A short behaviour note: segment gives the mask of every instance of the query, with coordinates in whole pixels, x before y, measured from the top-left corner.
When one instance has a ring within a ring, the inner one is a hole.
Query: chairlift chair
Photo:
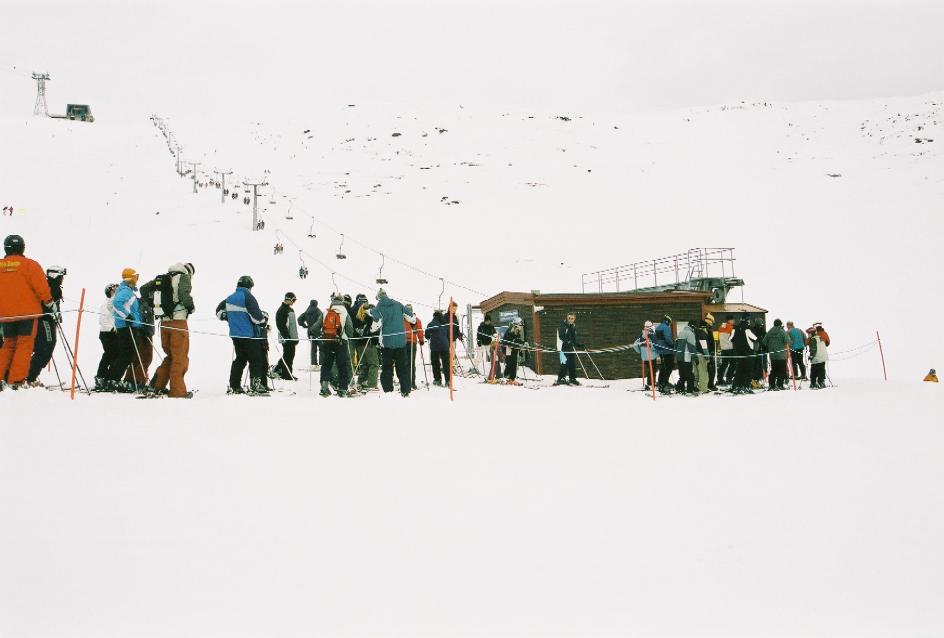
[[[336,259],[342,260],[347,258],[343,251],[344,238],[344,234],[342,232],[341,237],[341,242],[338,251],[336,255]]]
[[[383,270],[385,262],[385,257],[381,252],[382,262],[379,271],[378,278],[374,281],[379,285],[384,285],[388,284],[388,280],[383,277]]]
[[[314,220],[313,216],[308,234],[309,239],[310,238],[314,238],[317,236],[314,232]]]

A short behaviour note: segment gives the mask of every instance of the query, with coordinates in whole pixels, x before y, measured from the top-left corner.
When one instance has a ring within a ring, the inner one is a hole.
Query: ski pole
[[[423,344],[421,344],[419,349],[421,357],[422,367],[423,365],[424,378],[427,390],[430,391],[430,385],[428,379],[428,374],[426,368],[425,356],[423,350]]]
[[[57,365],[55,362],[54,356],[51,356],[50,360],[51,362],[59,383],[60,388],[62,387],[63,383],[59,373]]]
[[[74,363],[82,383],[88,395],[91,396],[91,392],[78,365],[71,347],[65,337],[64,332],[60,324],[57,323],[57,327],[65,349],[67,353],[67,360],[70,364]]]
[[[156,346],[150,336],[149,336],[144,337],[148,340],[151,345],[152,349],[152,350],[158,357],[161,362],[163,362],[164,357],[162,356],[156,347]]]
[[[600,377],[601,381],[606,381],[605,378],[593,359],[590,355],[588,351],[586,354],[592,365],[595,369],[597,373]]]
[[[133,328],[131,328],[130,335],[131,341],[137,357],[141,372],[145,373],[142,359],[137,344],[137,340],[135,336],[135,332]],[[135,387],[135,392],[138,392],[137,374],[132,361],[131,368],[131,374],[133,383]]]

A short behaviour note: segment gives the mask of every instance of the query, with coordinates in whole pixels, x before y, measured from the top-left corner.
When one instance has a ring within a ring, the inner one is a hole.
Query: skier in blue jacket
[[[114,325],[116,330],[115,347],[115,356],[109,366],[108,377],[105,386],[105,391],[132,392],[136,390],[134,384],[123,383],[122,378],[126,370],[136,356],[135,336],[134,331],[142,328],[142,317],[138,298],[136,294],[139,276],[134,268],[125,268],[122,272],[122,280],[113,297],[113,309]]]
[[[267,316],[261,309],[251,290],[255,286],[251,276],[245,275],[238,279],[236,290],[217,306],[217,317],[227,321],[235,353],[230,372],[228,394],[240,394],[244,393],[241,383],[242,374],[248,362],[251,382],[249,393],[265,395],[269,392],[265,381],[266,367],[263,344],[265,335],[261,327],[267,323]]]
[[[412,311],[399,302],[388,297],[382,287],[376,294],[377,305],[369,311],[370,316],[382,323],[380,333],[382,351],[380,380],[382,389],[386,393],[393,391],[393,371],[395,367],[400,387],[402,397],[410,396],[411,380],[406,350],[407,341],[404,326],[404,320],[411,324],[415,324],[415,317]]]
[[[657,383],[657,388],[661,393],[668,394],[672,392],[669,383],[669,378],[675,367],[675,340],[672,333],[672,318],[668,315],[664,315],[660,324],[656,327],[652,344],[654,350],[660,357],[661,363]]]

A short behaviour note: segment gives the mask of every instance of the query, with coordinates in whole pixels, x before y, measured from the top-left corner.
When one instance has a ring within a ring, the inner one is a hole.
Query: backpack
[[[142,298],[153,308],[155,318],[168,318],[173,316],[174,309],[177,304],[173,299],[173,294],[172,273],[165,273],[144,284],[140,289]]]
[[[344,328],[341,324],[341,318],[338,312],[331,308],[325,313],[322,329],[322,338],[332,340],[340,339],[341,332]]]

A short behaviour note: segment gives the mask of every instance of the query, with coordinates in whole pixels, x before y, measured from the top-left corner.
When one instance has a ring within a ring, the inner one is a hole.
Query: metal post
[[[882,362],[884,379],[887,383],[887,371],[885,361],[883,348],[881,340],[878,331],[876,331],[876,335],[879,347]]]
[[[225,184],[225,176],[232,174],[232,171],[227,171],[225,172],[217,169],[217,170],[212,171],[220,176],[221,182],[221,203],[225,204],[226,198],[225,191],[226,193]]]
[[[257,230],[258,218],[258,187],[269,185],[265,181],[257,183],[243,181],[244,186],[253,186],[253,210],[252,229],[253,231]]]
[[[193,173],[193,193],[197,193],[197,183],[196,179],[197,171],[197,167],[201,164],[197,162],[188,162],[192,165]]]

